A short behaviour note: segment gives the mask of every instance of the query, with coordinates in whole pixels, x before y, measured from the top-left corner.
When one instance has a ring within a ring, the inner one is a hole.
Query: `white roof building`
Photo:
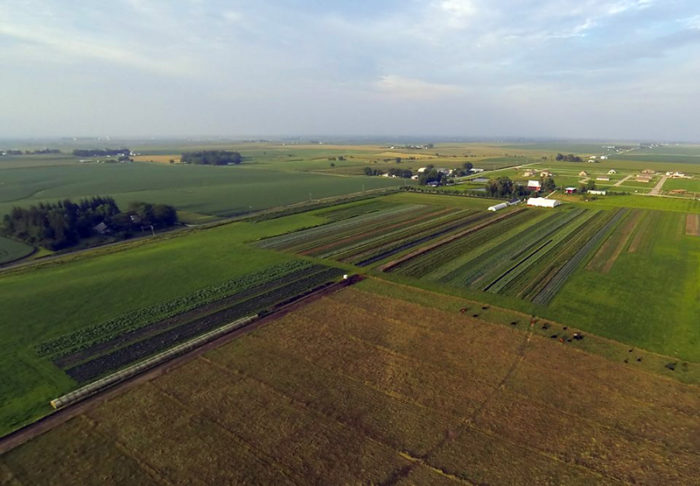
[[[507,208],[509,206],[508,203],[499,203],[499,204],[491,206],[487,209],[490,211],[497,211],[501,209]]]
[[[597,195],[606,195],[606,191],[604,190],[588,190],[587,192],[588,194]]]
[[[539,197],[534,198],[528,198],[527,203],[528,206],[551,208],[561,205],[561,201],[558,200]]]

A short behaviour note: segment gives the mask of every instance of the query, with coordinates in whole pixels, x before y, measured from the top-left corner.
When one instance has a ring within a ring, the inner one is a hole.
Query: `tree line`
[[[582,158],[573,154],[566,154],[566,155],[559,153],[558,152],[555,158],[557,161],[578,162],[582,162]]]
[[[58,250],[77,245],[83,240],[96,236],[107,235],[116,239],[125,239],[130,237],[136,232],[152,228],[164,228],[177,224],[178,218],[175,208],[169,205],[140,202],[131,202],[126,212],[122,212],[112,197],[94,196],[75,203],[67,199],[53,203],[39,203],[28,208],[14,207],[9,214],[4,216],[1,231],[4,235],[19,239],[31,245],[41,246],[53,250]]]
[[[211,150],[207,151],[199,151],[183,153],[181,156],[181,162],[188,164],[219,165],[236,165],[242,163],[242,157],[239,152],[222,150]]]
[[[486,194],[492,197],[520,197],[529,196],[533,191],[520,184],[515,184],[509,177],[503,176],[495,179],[491,179],[485,184]],[[548,192],[552,191],[557,187],[554,180],[551,176],[540,179],[541,191]]]

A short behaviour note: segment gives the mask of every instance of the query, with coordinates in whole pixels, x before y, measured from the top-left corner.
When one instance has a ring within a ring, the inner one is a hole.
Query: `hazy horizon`
[[[285,133],[301,133],[300,137],[393,139],[398,138],[495,139],[699,141],[696,113],[700,108],[700,5],[689,0],[586,0],[502,1],[466,0],[347,2],[304,2],[300,0],[179,2],[124,0],[101,4],[75,1],[7,0],[0,7],[0,59],[5,67],[0,82],[0,140],[60,137],[166,138],[286,138]]]

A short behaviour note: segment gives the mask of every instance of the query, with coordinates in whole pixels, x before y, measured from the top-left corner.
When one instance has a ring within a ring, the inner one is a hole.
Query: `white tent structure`
[[[549,199],[540,197],[534,197],[532,198],[528,198],[527,203],[528,206],[551,208],[561,205],[561,201],[553,199]]]
[[[488,207],[488,210],[491,211],[497,211],[501,209],[507,208],[509,206],[508,203],[499,203],[499,204]]]

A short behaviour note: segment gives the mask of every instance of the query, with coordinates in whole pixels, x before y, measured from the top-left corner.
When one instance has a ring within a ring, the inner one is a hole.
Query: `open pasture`
[[[696,385],[688,385],[583,351],[586,340],[565,344],[539,335],[524,320],[519,327],[496,325],[453,311],[445,311],[357,289],[349,288],[310,304],[228,344],[106,402],[0,457],[3,480],[34,484],[81,483],[98,475],[102,485],[138,479],[142,484],[208,482],[347,483],[546,484],[690,484],[700,462],[696,431],[700,423],[700,399]],[[89,465],[99,451],[97,466]]]

